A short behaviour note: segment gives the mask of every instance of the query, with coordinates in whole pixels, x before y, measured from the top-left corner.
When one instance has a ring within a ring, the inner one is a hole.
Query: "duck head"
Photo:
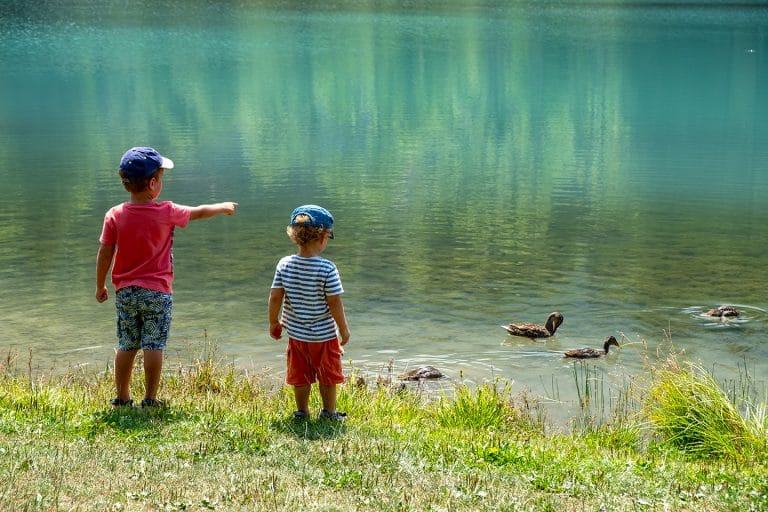
[[[552,312],[548,317],[545,326],[550,333],[554,334],[559,326],[563,323],[564,318],[562,314],[558,312]]]
[[[605,338],[604,343],[604,350],[606,354],[608,353],[610,345],[611,346],[615,346],[619,348],[620,348],[620,346],[617,340],[614,336],[609,336]]]

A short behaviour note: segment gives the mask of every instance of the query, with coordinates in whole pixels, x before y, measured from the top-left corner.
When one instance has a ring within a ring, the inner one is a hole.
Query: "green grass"
[[[687,368],[681,368],[674,358],[657,370],[650,388],[647,402],[646,413],[656,432],[672,445],[701,458],[720,457],[749,462],[757,457],[765,457],[768,438],[768,424],[766,420],[764,403],[754,407],[748,398],[729,398],[710,373],[697,365],[689,364]],[[739,404],[744,409],[744,416],[739,410]]]
[[[162,395],[171,402],[168,408],[149,412],[138,408],[110,409],[106,404],[114,393],[110,373],[90,374],[76,372],[33,379],[8,361],[0,367],[0,510],[386,510],[634,511],[643,510],[768,510],[768,476],[764,406],[753,406],[744,393],[727,393],[702,369],[668,362],[651,370],[649,383],[642,389],[626,389],[610,400],[592,366],[575,367],[574,381],[583,400],[584,414],[569,434],[550,427],[536,401],[499,380],[473,388],[459,386],[449,395],[434,397],[382,383],[341,385],[338,406],[350,414],[347,424],[292,421],[293,399],[290,390],[262,376],[250,374],[207,357],[188,368],[170,369],[163,379]],[[136,368],[134,396],[141,396],[141,370]],[[317,392],[313,391],[313,409],[318,411]]]

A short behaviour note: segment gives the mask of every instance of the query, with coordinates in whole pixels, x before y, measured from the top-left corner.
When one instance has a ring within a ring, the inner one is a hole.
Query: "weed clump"
[[[747,398],[741,399],[743,409],[749,413],[742,415],[737,404],[723,391],[711,374],[699,366],[691,363],[681,367],[676,359],[670,359],[654,372],[645,403],[646,415],[654,430],[661,439],[679,449],[698,457],[724,457],[740,460],[758,457],[766,459],[766,422],[764,406],[754,407]]]

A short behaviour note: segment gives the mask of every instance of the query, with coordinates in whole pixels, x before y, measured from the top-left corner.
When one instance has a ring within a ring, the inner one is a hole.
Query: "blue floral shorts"
[[[172,295],[136,286],[130,286],[116,291],[117,328],[118,348],[123,351],[131,351],[139,349],[152,350],[161,350],[165,349],[170,329],[172,314]]]

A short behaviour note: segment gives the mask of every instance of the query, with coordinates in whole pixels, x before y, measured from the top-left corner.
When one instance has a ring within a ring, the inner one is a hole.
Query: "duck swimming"
[[[511,323],[503,327],[511,335],[532,338],[532,339],[549,337],[554,335],[557,329],[563,322],[564,318],[562,314],[558,312],[552,312],[548,317],[544,326],[538,324],[526,323]]]
[[[726,305],[722,305],[720,306],[709,310],[702,314],[705,316],[722,317],[738,317],[739,313],[734,306]]]
[[[605,337],[604,344],[604,348],[603,350],[591,348],[584,348],[568,350],[564,353],[565,357],[576,358],[597,358],[608,354],[609,348],[612,345],[620,347],[619,343],[614,336]]]
[[[424,366],[420,366],[400,374],[398,377],[401,380],[415,381],[425,379],[438,379],[444,377],[444,374],[439,370],[432,366],[426,365]]]

